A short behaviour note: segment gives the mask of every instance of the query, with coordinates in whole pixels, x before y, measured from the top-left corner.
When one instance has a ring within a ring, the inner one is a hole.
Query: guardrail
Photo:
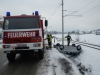
[[[77,44],[85,46],[99,50],[100,50],[100,45],[97,45],[89,43],[77,41],[72,40],[71,42]],[[62,41],[62,38],[55,37],[57,38],[57,41]],[[66,41],[68,40],[64,38],[64,41]]]
[[[99,50],[100,50],[100,46],[98,45],[88,43],[82,42],[80,42],[72,40],[72,44],[73,43],[85,46],[92,48]]]

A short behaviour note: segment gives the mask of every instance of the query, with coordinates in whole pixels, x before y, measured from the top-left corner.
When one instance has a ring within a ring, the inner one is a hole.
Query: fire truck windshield
[[[28,17],[24,18],[26,17],[22,18],[5,18],[4,24],[3,27],[4,30],[15,29],[30,29],[39,28],[39,18]]]

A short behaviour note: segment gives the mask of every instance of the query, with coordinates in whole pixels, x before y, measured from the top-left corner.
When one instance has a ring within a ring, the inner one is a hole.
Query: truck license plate
[[[34,52],[38,52],[38,50],[34,50]]]
[[[27,44],[17,44],[17,47],[27,47]]]

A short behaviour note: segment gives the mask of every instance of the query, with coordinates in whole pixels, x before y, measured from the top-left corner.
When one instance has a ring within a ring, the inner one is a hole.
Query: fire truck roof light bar
[[[39,12],[37,11],[35,11],[35,15],[39,15]]]
[[[6,16],[10,16],[10,12],[6,12]]]

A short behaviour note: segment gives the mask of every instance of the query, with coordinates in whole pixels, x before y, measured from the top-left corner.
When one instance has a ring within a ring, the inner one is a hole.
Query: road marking
[[[5,65],[9,62],[7,60],[3,65]]]

